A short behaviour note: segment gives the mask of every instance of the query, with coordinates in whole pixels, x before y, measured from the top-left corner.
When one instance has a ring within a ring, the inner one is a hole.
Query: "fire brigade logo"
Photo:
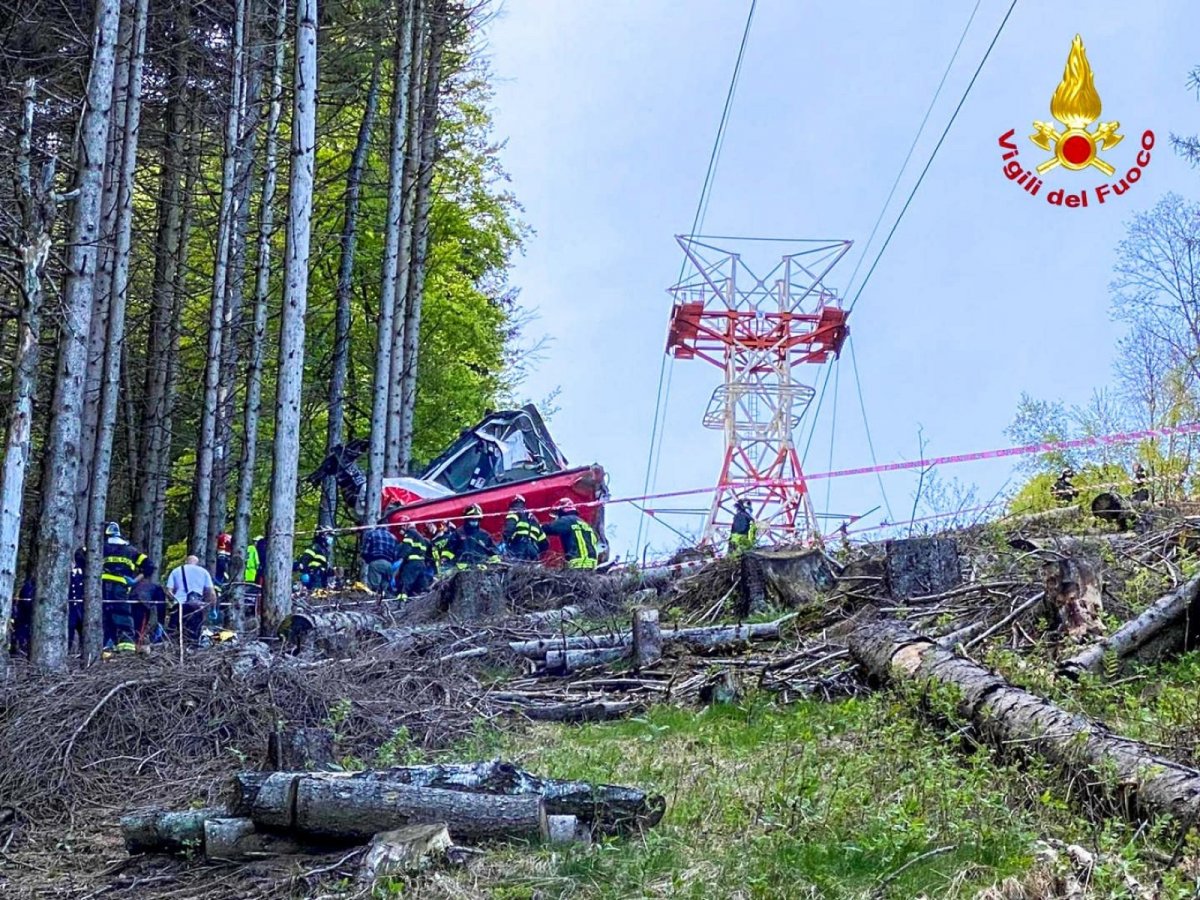
[[[1118,120],[1097,123],[1102,111],[1101,101],[1081,37],[1076,35],[1071,45],[1062,79],[1050,99],[1050,112],[1064,130],[1053,123],[1035,120],[1029,140],[1042,151],[1051,152],[1052,156],[1026,168],[1018,147],[1017,128],[1008,129],[998,140],[1005,177],[1032,197],[1043,196],[1050,205],[1071,209],[1103,205],[1111,199],[1124,195],[1140,180],[1150,162],[1155,142],[1154,132],[1148,129],[1143,132],[1132,164],[1117,178],[1117,168],[1099,155],[1116,147],[1123,139]],[[1111,181],[1088,187],[1075,182],[1073,187],[1052,188],[1042,195],[1043,182],[1042,175],[1059,167],[1075,173],[1094,167]]]
[[[1087,127],[1100,117],[1102,107],[1081,37],[1077,34],[1072,43],[1062,79],[1050,100],[1051,115],[1067,129],[1061,133],[1050,123],[1034,120],[1035,133],[1029,139],[1041,149],[1054,152],[1054,156],[1037,166],[1037,173],[1042,174],[1059,165],[1076,172],[1092,165],[1109,177],[1115,173],[1114,167],[1099,157],[1098,151],[1112,149],[1124,138],[1118,133],[1119,121],[1101,122],[1093,132]]]

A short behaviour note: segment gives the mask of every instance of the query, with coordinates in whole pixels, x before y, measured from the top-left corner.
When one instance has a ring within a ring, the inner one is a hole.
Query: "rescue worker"
[[[487,563],[499,562],[498,549],[491,535],[481,527],[483,512],[480,506],[473,505],[464,512],[465,520],[459,531],[462,546],[456,553],[458,568],[466,568],[470,566],[481,566]]]
[[[402,548],[390,529],[381,524],[363,533],[360,555],[366,566],[366,582],[372,592],[381,594],[386,591],[391,580],[393,564],[401,558]]]
[[[136,649],[135,639],[136,631],[132,609],[129,600],[131,587],[143,578],[152,576],[156,567],[145,555],[122,538],[119,526],[116,522],[109,522],[105,527],[104,559],[101,577],[103,606],[103,635],[105,650],[131,651]]]
[[[556,503],[553,513],[554,519],[543,527],[544,533],[558,537],[562,543],[567,563],[567,568],[591,570],[596,568],[598,563],[598,538],[592,526],[581,518],[573,502],[566,497]]]
[[[232,538],[230,534],[223,532],[217,536],[217,550],[214,580],[215,584],[219,587],[223,586],[227,580],[231,556]]]
[[[318,534],[294,565],[294,569],[300,573],[300,582],[310,590],[321,589],[325,587],[328,579],[329,571],[329,563],[327,553],[327,537],[323,534]]]
[[[1131,500],[1135,502],[1148,502],[1150,498],[1150,494],[1148,484],[1148,474],[1145,468],[1140,462],[1136,462],[1133,471],[1133,485],[1134,489],[1131,496]]]
[[[151,578],[143,578],[130,589],[130,601],[134,619],[136,643],[140,646],[148,642],[157,644],[166,638],[164,629],[166,621],[167,598],[164,588]]]
[[[83,626],[84,620],[83,604],[84,598],[84,573],[86,561],[86,550],[83,546],[74,551],[74,561],[70,576],[68,599],[68,647],[74,646],[78,651],[82,653]]]
[[[182,565],[178,566],[169,573],[166,586],[166,592],[176,604],[181,606],[180,616],[185,637],[193,644],[199,644],[209,608],[215,611],[217,602],[215,587],[210,574],[199,562],[198,557],[190,554]]]
[[[517,495],[511,502],[506,518],[503,534],[506,558],[511,560],[533,562],[537,561],[548,547],[548,542],[538,521],[527,509],[526,499],[521,495]]]
[[[757,537],[757,523],[753,520],[751,502],[744,498],[738,500],[735,505],[735,512],[731,528],[729,553],[735,554],[747,551],[754,548]]]
[[[1072,479],[1077,473],[1069,466],[1062,469],[1059,477],[1052,486],[1051,492],[1054,499],[1061,503],[1072,503],[1078,496],[1078,491],[1072,483]]]
[[[432,556],[432,545],[411,523],[407,517],[401,517],[399,521],[403,526],[403,538],[400,542],[400,554],[393,566],[393,583],[400,600],[407,600],[411,595],[423,593],[429,589],[431,582],[428,578],[427,566]]]
[[[433,525],[434,533],[431,539],[434,559],[439,572],[446,572],[457,568],[458,556],[462,548],[462,539],[458,529],[451,524],[444,522]]]

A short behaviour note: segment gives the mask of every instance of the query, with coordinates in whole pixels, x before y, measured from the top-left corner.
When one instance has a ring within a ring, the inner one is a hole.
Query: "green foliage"
[[[1088,511],[1092,501],[1100,492],[1116,490],[1127,494],[1131,474],[1116,464],[1087,464],[1082,466],[1072,480],[1073,485],[1080,492],[1074,504]],[[1062,506],[1062,502],[1053,497],[1052,488],[1058,477],[1058,471],[1037,473],[1020,488],[1009,503],[1009,512],[1014,515],[1044,511]]]

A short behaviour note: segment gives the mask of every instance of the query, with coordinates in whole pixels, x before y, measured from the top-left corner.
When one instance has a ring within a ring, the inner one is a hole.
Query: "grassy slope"
[[[811,701],[782,707],[764,698],[698,711],[656,707],[648,716],[624,722],[573,727],[539,726],[518,734],[485,733],[450,756],[458,759],[503,754],[528,768],[554,776],[648,786],[666,793],[669,808],[663,823],[639,840],[612,840],[588,849],[496,848],[470,873],[428,875],[414,884],[395,884],[394,895],[518,898],[743,897],[968,897],[1008,876],[1023,876],[1034,864],[1034,843],[1041,837],[1077,842],[1103,855],[1092,885],[1096,897],[1129,896],[1127,874],[1152,884],[1160,878],[1145,848],[1165,846],[1116,822],[1097,829],[1067,805],[1049,773],[1002,764],[987,751],[966,751],[960,742],[915,723],[906,704],[887,694],[830,705]],[[1160,897],[1192,897],[1196,888],[1175,871],[1162,880]]]

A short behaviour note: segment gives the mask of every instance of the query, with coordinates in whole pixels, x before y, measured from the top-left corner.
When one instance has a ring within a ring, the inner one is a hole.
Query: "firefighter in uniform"
[[[543,529],[545,534],[560,537],[569,569],[594,570],[598,564],[598,538],[592,526],[581,518],[573,502],[564,497],[555,504],[553,520],[545,525]]]
[[[451,524],[443,522],[432,525],[433,533],[431,540],[433,556],[439,573],[444,573],[457,568],[457,557],[461,550],[462,540],[459,531]]]
[[[527,511],[525,497],[518,495],[513,499],[507,514],[503,533],[506,558],[515,561],[536,562],[549,546],[544,533],[536,518]]]
[[[136,649],[134,615],[129,600],[131,587],[141,578],[152,576],[155,566],[145,555],[122,538],[119,525],[111,521],[105,527],[104,560],[101,577],[103,605],[103,635],[105,648],[123,651]]]
[[[1054,483],[1051,490],[1052,495],[1058,502],[1068,504],[1072,502],[1078,497],[1079,491],[1073,486],[1072,479],[1076,473],[1069,465],[1062,470],[1059,477]]]
[[[326,586],[329,572],[329,562],[327,554],[327,537],[323,534],[318,534],[313,541],[296,562],[294,567],[300,574],[301,583],[310,590],[321,589]]]
[[[461,546],[456,555],[458,568],[466,568],[470,566],[481,566],[487,563],[499,562],[498,552],[493,537],[481,527],[483,512],[480,506],[473,505],[464,512],[465,520],[459,532],[461,540]]]
[[[431,581],[428,577],[428,565],[433,552],[431,544],[406,517],[401,517],[399,521],[403,526],[403,536],[400,542],[399,557],[393,565],[393,578],[394,586],[400,600],[407,600],[410,596],[423,593],[429,589]]]
[[[83,609],[84,595],[86,552],[85,547],[78,547],[74,553],[74,561],[70,576],[68,600],[68,646],[77,648],[82,653],[82,646],[84,615]]]
[[[751,504],[748,499],[739,499],[735,505],[735,511],[730,536],[730,553],[735,554],[747,551],[754,547],[757,539],[757,525],[753,518]]]

